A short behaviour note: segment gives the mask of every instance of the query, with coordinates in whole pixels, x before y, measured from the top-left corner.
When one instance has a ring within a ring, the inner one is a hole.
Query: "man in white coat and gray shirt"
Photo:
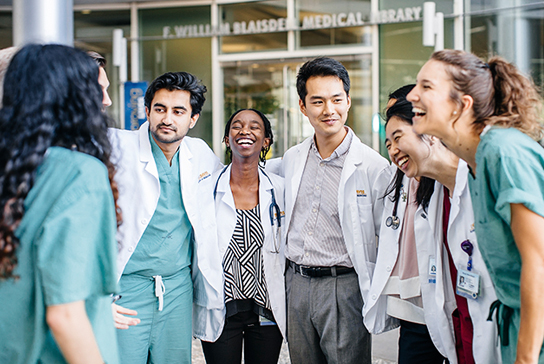
[[[206,89],[195,76],[185,72],[169,72],[155,79],[148,88],[144,97],[147,120],[137,131],[111,130],[110,137],[116,152],[113,160],[117,167],[116,181],[119,189],[119,205],[122,211],[123,222],[118,231],[120,246],[118,258],[118,270],[121,298],[113,305],[115,322],[118,329],[118,337],[121,363],[191,363],[193,284],[192,275],[193,256],[198,257],[202,239],[215,239],[215,230],[205,217],[213,212],[213,203],[203,207],[198,194],[198,185],[220,167],[219,160],[203,140],[186,137],[188,130],[194,127],[201,113]],[[211,292],[221,292],[223,282],[207,282]]]
[[[297,88],[300,108],[315,130],[314,136],[286,151],[282,164],[282,171],[285,177],[285,190],[287,246],[285,255],[288,259],[286,282],[289,350],[292,363],[344,363],[371,363],[371,338],[363,323],[362,311],[363,300],[368,292],[376,258],[376,240],[383,208],[383,195],[390,178],[387,161],[376,152],[362,143],[350,128],[345,126],[351,104],[349,75],[343,65],[331,58],[317,58],[304,64],[297,75]]]

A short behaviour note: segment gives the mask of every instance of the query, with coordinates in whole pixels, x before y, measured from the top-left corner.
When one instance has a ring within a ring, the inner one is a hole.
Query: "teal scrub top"
[[[166,157],[153,138],[149,135],[153,156],[156,163],[160,182],[160,194],[157,206],[154,214],[124,270],[123,275],[136,274],[148,277],[156,275],[167,277],[177,274],[184,268],[190,266],[192,254],[192,227],[183,204],[181,192],[179,154],[179,149],[175,154],[170,165]]]
[[[510,226],[511,220],[510,204],[521,203],[540,216],[544,216],[544,149],[539,144],[517,129],[493,127],[482,134],[476,155],[476,176],[469,178],[469,186],[472,199],[475,219],[475,228],[480,249],[495,287],[497,296],[501,303],[519,311],[520,307],[520,289],[521,257],[514,240]],[[516,312],[513,317],[512,327],[519,327],[519,312]],[[517,339],[517,331],[514,338],[510,335],[510,346],[516,347]],[[508,362],[505,356],[503,351],[503,359]]]
[[[116,272],[117,243],[116,238],[116,218],[113,197],[106,167],[97,159],[85,154],[58,147],[50,147],[37,171],[34,185],[25,199],[25,213],[16,234],[20,242],[17,252],[18,263],[14,273],[19,279],[0,280],[0,363],[66,363],[46,323],[46,307],[83,300],[97,342],[104,361],[109,364],[119,363],[116,337],[111,308],[111,294],[117,291]]]

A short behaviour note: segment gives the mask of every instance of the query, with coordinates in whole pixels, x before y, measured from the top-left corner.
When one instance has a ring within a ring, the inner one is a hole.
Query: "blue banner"
[[[147,82],[125,82],[125,129],[130,130],[137,130],[146,120],[144,100],[144,96],[148,85]]]

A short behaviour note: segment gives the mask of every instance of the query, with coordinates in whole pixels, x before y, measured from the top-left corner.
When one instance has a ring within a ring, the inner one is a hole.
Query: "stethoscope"
[[[271,192],[271,203],[269,207],[269,214],[272,231],[275,227],[275,220],[277,221],[276,234],[273,233],[274,249],[269,250],[271,251],[269,252],[277,254],[280,252],[281,226],[281,210],[279,206],[276,201],[275,196],[274,189],[272,186]],[[217,180],[215,185],[213,194],[214,196],[214,201],[216,198],[218,184],[222,176],[228,168],[230,166],[226,166],[221,172]],[[262,173],[269,181],[271,185],[273,186],[270,178],[262,168],[259,168]],[[276,219],[273,217],[276,216]]]
[[[385,224],[388,227],[392,228],[393,230],[397,230],[400,225],[400,220],[397,215],[398,204],[400,199],[401,198],[406,199],[406,197],[405,193],[401,191],[402,198],[400,195],[395,201],[393,210],[392,215],[387,218]]]

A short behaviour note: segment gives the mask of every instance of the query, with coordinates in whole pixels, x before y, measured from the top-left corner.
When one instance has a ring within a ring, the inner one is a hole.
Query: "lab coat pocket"
[[[193,278],[193,302],[201,306],[206,307],[208,303],[208,296],[206,290],[206,286],[207,284],[202,274],[199,271]]]
[[[224,303],[223,298],[223,292],[219,292],[212,287],[199,270],[197,274],[193,274],[193,302],[198,305],[210,309],[215,309],[223,307]]]
[[[373,219],[373,205],[368,203],[364,203],[367,201],[360,201],[358,198],[357,204],[359,219],[363,235],[363,244],[375,244],[375,235]]]

